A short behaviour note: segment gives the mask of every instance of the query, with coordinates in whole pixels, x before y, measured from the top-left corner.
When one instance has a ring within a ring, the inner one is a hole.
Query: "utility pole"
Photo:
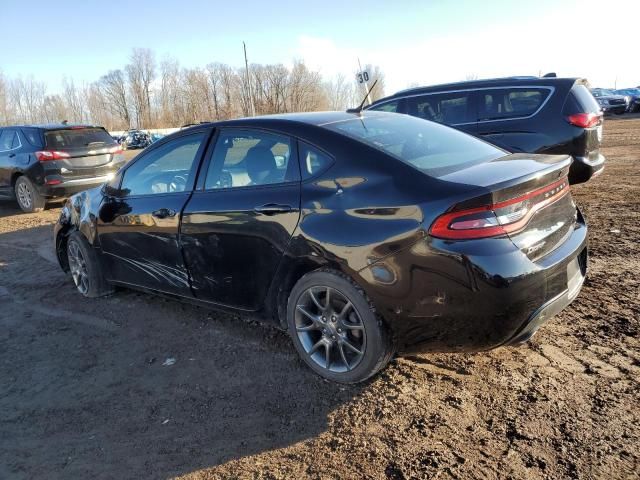
[[[251,116],[255,116],[255,107],[253,99],[252,88],[249,74],[247,54],[245,41],[243,41],[244,55],[245,61],[246,79],[248,88]]]

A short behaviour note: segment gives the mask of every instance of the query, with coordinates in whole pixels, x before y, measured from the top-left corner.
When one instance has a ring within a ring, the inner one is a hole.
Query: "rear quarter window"
[[[116,144],[113,139],[103,128],[71,128],[69,129],[64,129],[48,131],[45,134],[45,142],[47,147],[54,149],[78,148]]]
[[[30,129],[21,129],[24,136],[31,145],[39,148],[43,146],[42,140],[42,136],[38,130]]]

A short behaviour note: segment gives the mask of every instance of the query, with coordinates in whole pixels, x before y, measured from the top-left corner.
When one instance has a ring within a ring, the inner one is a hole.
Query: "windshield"
[[[596,89],[598,90],[593,90],[592,92],[595,97],[610,96],[615,95],[614,91],[602,89]]]
[[[325,125],[325,127],[346,135],[378,149],[418,169],[431,176],[437,177],[504,156],[506,152],[488,143],[449,127],[404,114],[379,114],[371,116],[358,117]]]

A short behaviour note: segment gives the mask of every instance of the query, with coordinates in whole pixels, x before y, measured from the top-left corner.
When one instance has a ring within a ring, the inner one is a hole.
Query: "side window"
[[[371,107],[369,110],[377,111],[392,112],[394,113],[398,111],[399,101],[400,100],[395,100],[397,101],[388,102],[378,105]]]
[[[0,132],[0,151],[8,151],[18,147],[19,145],[19,140],[17,140],[15,130],[6,129],[1,131]]]
[[[39,147],[43,147],[41,138],[38,131],[33,129],[22,129],[22,133],[26,138],[29,143],[33,146]]]
[[[469,113],[469,104],[470,92],[458,92],[446,94],[434,94],[408,98],[408,113],[413,116],[449,125],[465,123],[475,121]]]
[[[191,188],[193,181],[192,174],[194,162],[196,161],[200,147],[206,137],[206,133],[200,132],[175,139],[143,155],[128,168],[124,172],[121,188],[126,195],[143,195],[181,192]]]
[[[332,162],[331,158],[322,152],[315,148],[302,142],[299,142],[300,163],[302,179],[305,180],[312,177],[329,166]]]
[[[292,159],[292,146],[290,137],[260,131],[228,129],[221,132],[216,142],[205,182],[205,189],[231,188],[274,184],[295,181],[300,177],[294,156]]]
[[[480,92],[479,121],[525,117],[534,114],[550,94],[549,89],[533,88],[512,88],[510,89],[499,89]]]

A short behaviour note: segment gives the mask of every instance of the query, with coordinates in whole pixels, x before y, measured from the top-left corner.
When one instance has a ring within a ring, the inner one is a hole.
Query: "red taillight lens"
[[[63,159],[70,158],[70,156],[67,152],[46,150],[44,151],[35,151],[35,155],[38,161],[42,162]]]
[[[567,117],[567,121],[571,124],[578,127],[583,128],[588,128],[593,127],[599,124],[602,118],[601,114],[593,113],[577,113]]]
[[[536,212],[560,199],[569,192],[569,184],[567,178],[563,178],[562,180],[507,201],[475,208],[455,211],[443,214],[434,221],[429,232],[431,236],[439,238],[452,240],[459,239],[475,239],[492,237],[504,235],[518,231],[525,227],[531,218]]]
[[[114,147],[108,150],[109,153],[111,153],[115,155],[119,154],[123,154],[123,151],[121,147],[117,146],[118,147]]]

